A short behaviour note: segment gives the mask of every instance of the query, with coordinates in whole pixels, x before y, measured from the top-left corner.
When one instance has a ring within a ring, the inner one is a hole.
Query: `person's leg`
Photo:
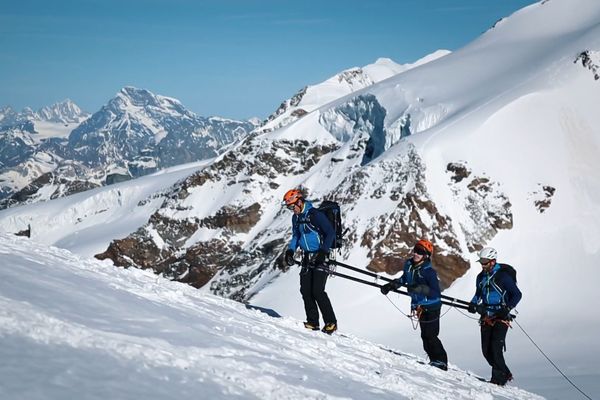
[[[447,354],[439,337],[439,330],[440,326],[439,319],[441,309],[424,311],[423,311],[419,320],[421,331],[421,336],[423,343],[423,347],[429,358],[432,363],[438,362],[443,364],[443,366],[447,366]]]
[[[492,377],[491,382],[501,385],[505,385],[511,374],[505,363],[504,356],[505,340],[508,328],[507,324],[497,321],[492,328],[490,348],[491,352],[491,358],[493,359],[492,372]]]
[[[303,299],[307,322],[315,327],[315,328],[319,326],[319,313],[313,292],[312,288],[313,286],[313,276],[315,271],[311,268],[306,267],[308,266],[303,266],[300,272],[300,290]]]
[[[325,290],[328,274],[326,271],[318,270],[313,270],[312,290],[312,294],[323,316],[325,324],[332,323],[337,323],[337,320],[331,304],[331,302]]]
[[[492,327],[488,324],[481,322],[481,347],[482,353],[489,365],[493,367],[494,363],[491,350],[491,345]]]

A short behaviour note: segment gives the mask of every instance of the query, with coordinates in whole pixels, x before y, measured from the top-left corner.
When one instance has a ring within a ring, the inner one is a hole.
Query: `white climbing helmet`
[[[488,247],[486,247],[481,250],[478,254],[480,260],[496,260],[497,258],[497,252],[494,248]]]

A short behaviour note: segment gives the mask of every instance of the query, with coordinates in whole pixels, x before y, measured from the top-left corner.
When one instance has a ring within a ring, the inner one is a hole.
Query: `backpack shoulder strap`
[[[322,235],[322,234],[319,228],[312,223],[311,218],[314,214],[316,212],[321,212],[320,210],[314,207],[311,207],[307,212],[304,218],[300,219],[299,219],[298,223],[305,224],[312,230],[316,232],[320,235]]]
[[[507,264],[498,264],[500,265],[500,269],[494,274],[494,279],[493,277],[494,284],[503,290],[507,290],[502,285],[498,279],[498,277],[503,275],[501,274],[503,274],[507,276],[514,281],[515,285],[517,284],[516,275],[516,270],[511,266]]]

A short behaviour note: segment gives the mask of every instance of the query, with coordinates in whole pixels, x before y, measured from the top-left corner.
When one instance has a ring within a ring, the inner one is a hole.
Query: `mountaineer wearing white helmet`
[[[486,247],[479,252],[479,262],[483,269],[478,275],[476,281],[476,292],[469,307],[469,312],[481,314],[480,322],[481,330],[481,342],[483,355],[492,368],[492,376],[490,382],[500,385],[505,385],[507,381],[512,380],[512,373],[506,365],[503,353],[505,349],[505,340],[511,318],[510,310],[514,308],[523,296],[516,285],[516,271],[510,265],[497,263],[497,252],[494,248]]]

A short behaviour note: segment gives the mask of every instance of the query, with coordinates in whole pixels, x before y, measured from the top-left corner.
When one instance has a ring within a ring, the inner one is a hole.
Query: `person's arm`
[[[292,218],[292,237],[290,242],[288,246],[288,249],[294,251],[297,249],[299,243],[300,237],[299,228],[297,222],[297,217],[294,215]]]
[[[322,236],[322,241],[320,251],[328,253],[335,240],[335,230],[334,228],[323,212],[315,210],[309,214],[310,223],[319,230]]]
[[[481,289],[479,283],[480,283],[480,279],[479,274],[476,279],[476,291],[471,301],[471,303],[478,304],[481,300]]]
[[[408,285],[407,284],[407,271],[409,267],[409,262],[408,260],[403,264],[402,274],[399,278],[395,279],[396,283],[397,283],[397,287],[404,286]]]
[[[381,287],[381,292],[386,296],[389,291],[397,289],[406,284],[405,282],[406,268],[406,263],[403,268],[403,275],[398,278],[392,280]]]

